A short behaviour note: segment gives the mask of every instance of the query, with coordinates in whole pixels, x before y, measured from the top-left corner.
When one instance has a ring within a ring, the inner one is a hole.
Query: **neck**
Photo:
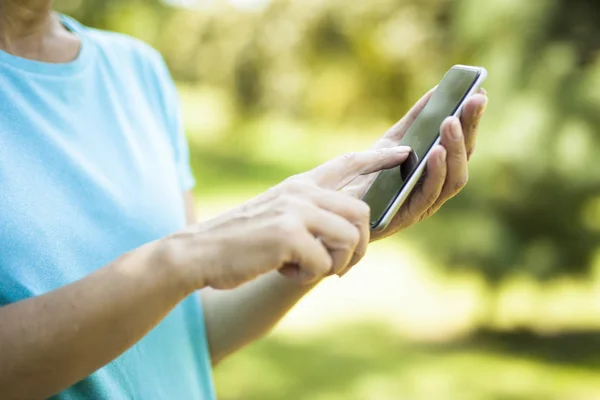
[[[51,24],[52,18],[51,8],[52,0],[28,0],[24,1],[14,0],[0,0],[0,46],[4,43],[10,43],[26,37],[37,36],[43,35],[48,29]]]
[[[77,56],[79,41],[65,29],[52,11],[52,0],[0,0],[0,49],[17,56],[30,59],[51,62],[68,62]]]

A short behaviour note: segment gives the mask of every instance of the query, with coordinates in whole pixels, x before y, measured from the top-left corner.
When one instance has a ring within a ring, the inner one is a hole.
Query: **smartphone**
[[[454,65],[445,75],[424,107],[398,145],[409,146],[412,150],[408,159],[400,166],[380,172],[363,197],[363,200],[371,207],[371,216],[370,225],[373,232],[383,231],[389,224],[409,195],[424,172],[428,158],[432,149],[440,142],[440,128],[443,121],[450,116],[459,116],[465,102],[470,95],[476,93],[487,76],[487,71],[481,67]]]

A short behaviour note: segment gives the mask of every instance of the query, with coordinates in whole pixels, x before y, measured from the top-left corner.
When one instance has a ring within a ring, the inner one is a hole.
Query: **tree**
[[[544,280],[563,274],[586,274],[594,262],[600,231],[600,163],[595,162],[600,122],[600,62],[597,51],[600,43],[600,3],[592,0],[541,0],[536,2],[460,0],[455,1],[381,0],[369,2],[350,2],[346,0],[274,0],[263,13],[242,12],[222,1],[207,9],[193,11],[170,8],[158,1],[83,1],[72,13],[89,25],[123,31],[148,41],[163,53],[176,79],[218,89],[233,103],[235,119],[223,140],[238,140],[247,122],[264,114],[276,114],[299,122],[314,121],[341,132],[344,126],[392,123],[454,63],[486,65],[491,75],[486,85],[492,99],[473,164],[471,185],[436,217],[412,230],[409,236],[425,249],[436,248],[432,256],[444,267],[480,271],[493,284],[516,272],[530,274]],[[68,10],[68,0],[56,3]]]

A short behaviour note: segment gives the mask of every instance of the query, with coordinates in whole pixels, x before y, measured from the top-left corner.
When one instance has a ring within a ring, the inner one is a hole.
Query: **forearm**
[[[111,264],[76,282],[41,296],[21,301],[0,308],[0,391],[3,399],[46,398],[70,386],[116,358],[139,340],[188,294],[175,275],[156,258],[155,245],[151,244],[124,256]]]
[[[253,341],[267,334],[288,312],[294,305],[317,284],[301,285],[282,276],[277,272],[273,272],[233,290],[227,291],[217,291],[210,289],[202,289],[202,296],[207,329],[208,341],[213,364],[217,363],[227,356]]]
[[[302,285],[286,278],[274,271],[241,287],[227,291],[217,291],[209,288],[202,290],[202,296],[209,347],[213,365],[217,364],[229,355],[270,332],[275,326],[290,310],[300,300],[318,284],[318,282],[308,286]],[[381,234],[371,236],[371,243],[384,238],[389,235]]]

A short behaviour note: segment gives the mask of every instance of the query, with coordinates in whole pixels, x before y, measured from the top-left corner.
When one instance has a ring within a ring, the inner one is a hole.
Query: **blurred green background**
[[[343,280],[329,280],[308,296],[270,336],[229,359],[215,371],[219,399],[319,399],[500,400],[539,399],[600,400],[600,52],[600,2],[593,0],[369,0],[183,0],[170,2],[133,0],[57,0],[56,7],[91,26],[123,32],[145,40],[163,53],[180,88],[195,174],[199,182],[196,192],[199,214],[206,219],[257,194],[290,175],[306,170],[340,153],[367,148],[455,63],[482,65],[490,72],[485,86],[491,99],[471,166],[470,186],[433,218],[371,248],[369,255]]]

